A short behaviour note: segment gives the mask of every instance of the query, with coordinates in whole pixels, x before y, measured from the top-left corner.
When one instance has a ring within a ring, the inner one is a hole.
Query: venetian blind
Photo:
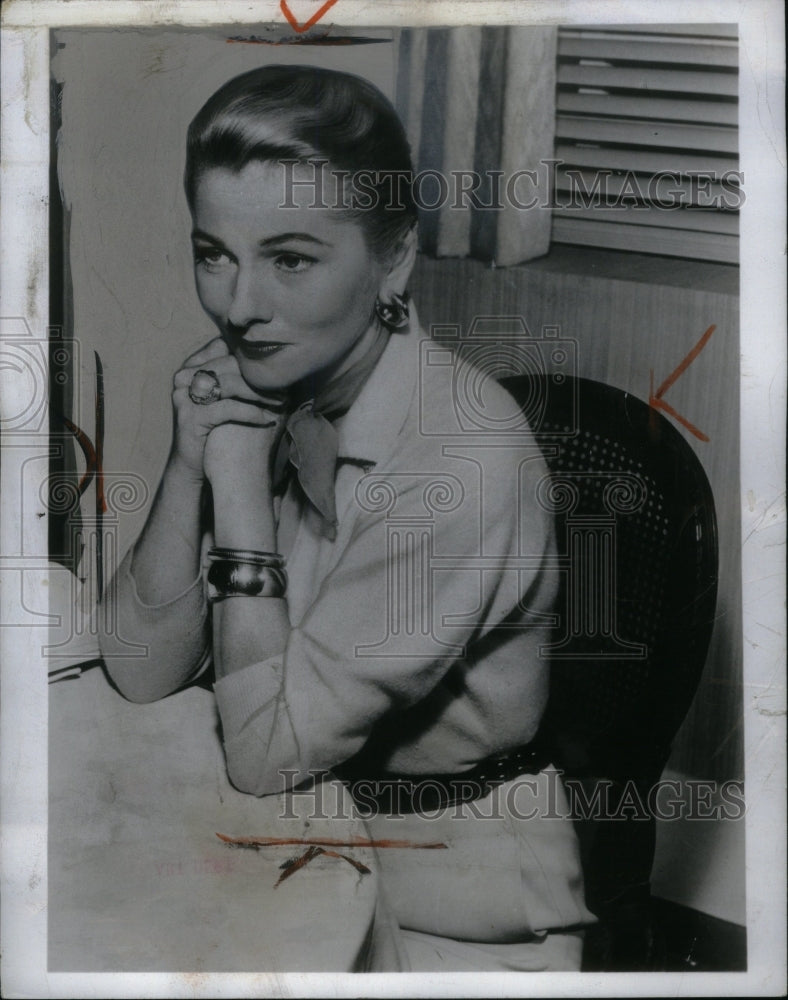
[[[738,263],[738,209],[743,199],[738,163],[738,50],[736,25],[561,28],[558,41],[557,102],[554,190],[553,241],[730,263]]]

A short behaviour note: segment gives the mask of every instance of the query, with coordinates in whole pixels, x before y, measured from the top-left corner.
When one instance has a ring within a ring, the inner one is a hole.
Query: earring
[[[409,318],[408,293],[406,292],[401,295],[396,293],[391,295],[391,302],[384,302],[378,297],[375,303],[375,313],[380,321],[391,330],[401,330],[408,326]]]

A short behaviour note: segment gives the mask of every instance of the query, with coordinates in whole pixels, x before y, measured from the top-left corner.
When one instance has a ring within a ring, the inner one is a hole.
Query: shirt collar
[[[364,464],[377,464],[390,454],[409,412],[418,381],[419,342],[423,337],[414,305],[410,302],[410,327],[405,331],[393,331],[379,361],[348,412],[334,423],[339,436],[338,458]]]

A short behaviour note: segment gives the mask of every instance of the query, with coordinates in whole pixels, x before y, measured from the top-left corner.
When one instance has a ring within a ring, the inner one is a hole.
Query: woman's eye
[[[274,262],[276,267],[281,270],[289,272],[298,272],[306,270],[314,263],[314,259],[295,253],[282,253],[277,255]]]
[[[223,251],[217,248],[205,247],[207,248],[196,248],[194,252],[195,263],[203,267],[209,271],[214,271],[226,265],[229,261],[227,254]]]

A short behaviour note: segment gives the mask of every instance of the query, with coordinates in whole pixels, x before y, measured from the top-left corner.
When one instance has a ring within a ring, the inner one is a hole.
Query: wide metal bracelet
[[[207,576],[207,597],[210,603],[237,596],[281,598],[285,596],[287,585],[287,576],[283,567],[260,565],[226,559],[216,559],[210,565]]]
[[[237,563],[247,563],[252,565],[276,567],[283,567],[286,563],[285,557],[277,553],[253,550],[213,547],[208,550],[207,556],[210,561],[231,561]]]

